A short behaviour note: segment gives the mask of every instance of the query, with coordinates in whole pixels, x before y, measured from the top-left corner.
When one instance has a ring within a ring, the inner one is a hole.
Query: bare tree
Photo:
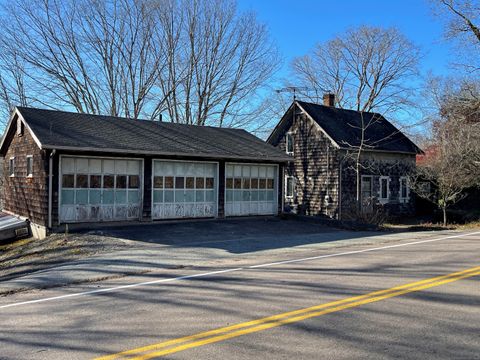
[[[166,97],[167,110],[172,121],[199,125],[212,124],[220,126],[238,126],[255,117],[256,107],[252,100],[258,91],[277,68],[278,58],[275,48],[269,39],[266,27],[258,21],[253,13],[246,13],[239,15],[234,1],[205,1],[186,0],[172,5],[161,16],[164,26],[170,34],[165,37],[165,47],[168,51],[168,70],[162,85],[164,94],[172,90]]]
[[[360,114],[360,123],[349,124],[358,136],[358,141],[354,144],[342,144],[351,149],[346,153],[345,162],[351,163],[356,175],[356,191],[357,209],[361,211],[361,175],[363,170],[373,165],[363,162],[364,152],[374,148],[390,137],[397,135],[395,131],[380,138],[372,138],[368,135],[377,122],[385,121],[382,115],[393,114],[400,111],[407,111],[415,105],[411,100],[414,94],[414,84],[417,79],[420,50],[395,28],[382,29],[377,27],[362,26],[353,29],[324,43],[318,44],[312,53],[295,59],[292,64],[292,71],[299,85],[307,87],[311,90],[303,94],[305,97],[317,102],[326,91],[334,92],[335,96],[335,103],[337,107],[357,110]]]
[[[413,84],[408,83],[417,80],[418,70],[418,62],[421,55],[419,49],[395,28],[382,29],[377,27],[362,26],[350,30],[325,43],[319,43],[311,53],[295,59],[292,64],[292,71],[299,85],[308,87],[313,90],[304,94],[305,97],[318,101],[326,90],[336,94],[336,106],[364,112],[376,111],[386,114],[406,108],[412,105],[410,98],[413,92]]]
[[[104,114],[134,118],[144,117],[155,118],[162,112],[167,112],[166,120],[199,125],[212,124],[222,126],[245,125],[245,119],[257,111],[255,95],[275,70],[278,63],[275,47],[270,41],[267,29],[250,13],[239,13],[234,0],[158,0],[154,1],[144,0],[14,0],[5,6],[3,15],[10,25],[0,37],[2,43],[12,44],[10,51],[16,53],[24,67],[13,68],[14,75],[20,74],[29,84],[25,88],[27,102],[57,108],[68,108],[83,113]],[[12,74],[2,68],[0,75],[0,91],[5,89],[3,97],[11,103],[19,101],[11,95]]]
[[[10,44],[7,44],[0,41],[0,106],[5,112],[0,111],[0,117],[1,115],[0,124],[5,125],[8,120],[8,115],[15,105],[18,104],[24,106],[28,103],[27,99],[25,81],[24,70],[25,64],[14,49],[11,48]]]
[[[469,72],[475,72],[480,70],[480,3],[476,0],[431,0],[434,7],[434,12],[445,24],[445,35],[446,39],[452,41],[458,45],[456,51],[457,57],[457,61],[456,65]]]
[[[455,82],[450,79],[443,89],[435,91],[435,98],[439,100],[438,106],[438,117],[433,121],[432,128],[431,151],[426,154],[425,158],[418,167],[416,173],[410,178],[410,185],[419,196],[437,205],[443,211],[443,224],[447,225],[447,209],[464,198],[467,194],[466,190],[475,185],[480,186],[480,87],[475,83],[462,81],[454,87]],[[436,97],[439,92],[443,92],[441,98]]]

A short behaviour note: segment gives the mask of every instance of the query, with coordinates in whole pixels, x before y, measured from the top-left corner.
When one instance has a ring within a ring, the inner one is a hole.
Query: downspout
[[[280,192],[281,194],[281,213],[283,214],[285,210],[285,201],[286,187],[285,168],[285,164],[282,164],[282,171],[280,175],[282,178],[282,188]]]
[[[55,148],[50,152],[49,159],[49,167],[48,198],[48,228],[51,229],[52,227],[52,196],[53,192],[52,188],[53,184],[53,158],[56,152]]]
[[[343,162],[343,158],[340,162],[339,171],[339,180],[338,199],[338,220],[341,220],[342,218],[342,176]]]

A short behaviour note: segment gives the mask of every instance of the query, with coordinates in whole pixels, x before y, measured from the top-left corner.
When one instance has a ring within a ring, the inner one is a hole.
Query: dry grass
[[[11,243],[0,245],[0,281],[10,279],[24,274],[30,272],[47,268],[62,263],[87,257],[98,253],[113,251],[117,249],[123,248],[127,245],[120,240],[116,240],[109,237],[93,234],[73,234],[69,235],[59,234],[54,234],[43,240],[38,240],[31,238],[18,240]]]
[[[383,229],[391,231],[428,231],[451,230],[480,230],[480,220],[471,222],[464,224],[448,224],[445,226],[441,223],[437,223],[417,221],[406,220],[405,222],[385,223],[381,226]]]

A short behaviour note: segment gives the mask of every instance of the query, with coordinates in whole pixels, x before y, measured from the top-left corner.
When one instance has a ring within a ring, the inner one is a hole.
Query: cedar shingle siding
[[[48,197],[47,170],[45,160],[45,152],[40,150],[28,129],[24,128],[22,136],[18,136],[15,125],[14,128],[8,135],[9,146],[4,156],[3,168],[4,180],[4,209],[8,211],[28,218],[34,222],[45,226],[47,221]],[[33,177],[27,177],[27,155],[33,155]],[[11,157],[15,157],[15,176],[9,177],[9,161]]]
[[[379,114],[367,113],[361,115],[357,112],[301,102],[294,102],[270,136],[268,142],[286,152],[286,138],[289,133],[294,141],[294,160],[288,164],[285,175],[295,177],[295,190],[293,198],[285,198],[285,210],[310,215],[325,215],[329,217],[346,219],[354,216],[356,209],[356,182],[355,162],[351,156],[356,153],[354,145],[358,143],[358,130],[359,116],[378,118],[367,135],[370,140],[374,139],[377,146],[362,152],[361,161],[362,167],[361,176],[372,176],[372,197],[373,207],[393,216],[413,214],[414,210],[413,194],[407,199],[400,199],[400,178],[406,176],[414,169],[416,153],[421,152],[410,140]],[[380,180],[381,176],[389,178],[389,199],[385,202],[379,202]]]
[[[330,140],[319,130],[315,123],[302,114],[297,116],[295,122],[290,126],[288,131],[292,136],[294,143],[294,161],[289,163],[286,170],[286,176],[294,176],[295,180],[295,198],[285,200],[285,205],[297,210],[300,213],[312,215],[323,214],[333,217],[337,217],[338,205],[338,160],[337,153],[331,144]],[[278,146],[285,151],[286,149],[286,137],[287,131],[281,138]]]

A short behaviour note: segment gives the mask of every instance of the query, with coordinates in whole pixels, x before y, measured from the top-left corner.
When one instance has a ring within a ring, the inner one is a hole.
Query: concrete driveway
[[[207,220],[176,222],[129,226],[121,226],[106,228],[92,232],[107,237],[111,237],[133,241],[132,246],[139,247],[155,248],[155,245],[165,246],[217,248],[233,254],[242,254],[273,249],[287,248],[309,244],[349,239],[363,236],[367,233],[346,231],[326,226],[319,222],[294,219],[285,220],[275,217],[257,217],[253,218],[241,218],[221,220]],[[82,233],[89,234],[88,230]]]

